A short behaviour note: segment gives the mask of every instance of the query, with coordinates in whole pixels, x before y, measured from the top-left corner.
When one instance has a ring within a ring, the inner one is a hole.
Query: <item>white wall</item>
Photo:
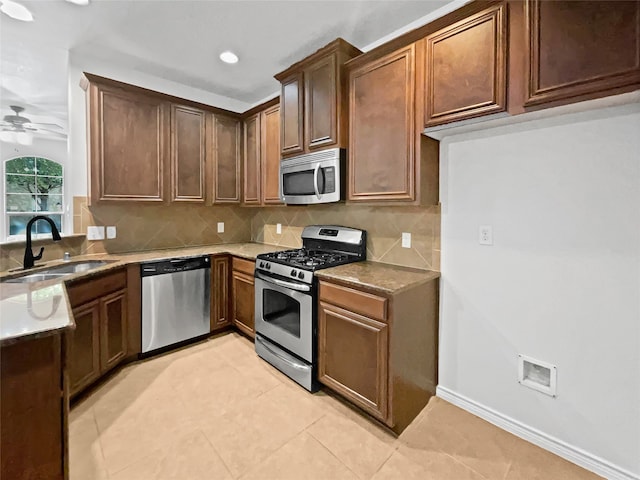
[[[72,233],[73,228],[72,221],[71,205],[72,201],[70,196],[71,188],[69,177],[70,171],[73,170],[69,161],[68,148],[67,140],[53,140],[35,136],[32,145],[23,145],[10,143],[0,142],[0,172],[4,175],[4,162],[15,157],[26,156],[35,156],[44,157],[62,164],[65,172],[64,185],[65,213],[63,224],[63,233]],[[0,211],[4,212],[5,190],[4,176],[0,183]],[[0,221],[0,242],[6,238],[6,222],[3,214],[1,223]]]
[[[531,123],[450,137],[441,143],[442,255],[440,387],[579,449],[640,477],[640,109],[637,104]],[[517,384],[517,354],[524,354],[558,366],[556,399]],[[483,246],[478,244],[478,226],[493,225],[494,246]]]

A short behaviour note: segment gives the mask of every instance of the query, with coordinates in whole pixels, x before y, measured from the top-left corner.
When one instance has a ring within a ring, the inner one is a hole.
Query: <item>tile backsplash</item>
[[[425,269],[440,270],[440,206],[420,207],[384,207],[337,204],[257,208],[244,208],[237,206],[167,205],[105,205],[87,206],[87,197],[74,197],[74,233],[86,233],[88,225],[116,226],[118,236],[114,239],[90,241],[82,237],[66,237],[62,242],[38,241],[39,245],[46,245],[42,262],[60,259],[66,250],[72,254],[113,253],[250,241],[277,245],[283,248],[295,248],[301,246],[301,231],[308,224],[335,224],[364,229],[368,232],[367,258],[373,261]],[[0,248],[0,271],[21,267],[25,243],[3,244]],[[412,248],[403,248],[401,244],[402,231],[412,233]],[[217,233],[217,222],[225,222],[224,233]],[[282,227],[281,233],[275,232],[278,222]]]
[[[387,207],[335,204],[326,205],[274,207],[258,209],[252,219],[251,236],[253,241],[293,248],[301,246],[301,234],[304,226],[314,224],[337,224],[366,230],[368,235],[367,250],[367,259],[385,263],[440,271],[440,206],[421,207],[393,206]],[[402,232],[409,232],[412,236],[412,248],[403,248],[401,242]],[[276,233],[278,223],[281,223],[281,234]]]

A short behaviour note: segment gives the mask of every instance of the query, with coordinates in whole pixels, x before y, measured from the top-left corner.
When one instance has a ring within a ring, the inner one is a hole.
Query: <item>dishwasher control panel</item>
[[[170,259],[145,263],[141,264],[141,277],[166,274],[200,269],[205,268],[210,268],[210,259],[207,255],[202,257]]]

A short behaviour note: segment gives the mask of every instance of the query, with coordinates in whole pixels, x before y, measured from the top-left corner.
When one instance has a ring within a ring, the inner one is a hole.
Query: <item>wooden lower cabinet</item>
[[[435,391],[437,383],[438,295],[438,279],[392,295],[384,295],[322,280],[319,287],[318,344],[318,369],[319,381],[385,424],[397,433],[402,432],[421,411]]]
[[[229,281],[230,258],[226,255],[222,256],[213,256],[211,260],[211,322],[210,327],[211,331],[215,331],[231,325],[231,320],[229,316],[229,294],[230,290],[229,286],[230,280]]]
[[[100,302],[101,309],[100,322],[100,363],[101,371],[104,372],[112,368],[116,365],[125,357],[127,350],[127,321],[126,290],[124,289],[102,298]]]
[[[321,382],[340,393],[372,415],[383,421],[387,419],[387,375],[388,329],[386,324],[354,313],[321,301],[319,311],[319,349],[320,353],[319,376]]]
[[[73,310],[73,316],[77,328],[68,332],[69,346],[69,373],[70,389],[72,394],[79,391],[96,380],[100,375],[100,303],[98,299]]]
[[[72,308],[76,328],[67,332],[70,396],[75,395],[98,379],[102,375],[113,368],[126,358],[128,348],[129,334],[128,330],[127,271],[123,269],[91,280],[80,280],[67,288],[68,294]]]
[[[11,345],[3,346],[0,351],[0,374],[2,388],[0,392],[0,478],[10,480],[59,480],[68,478],[67,407],[63,374],[64,356],[63,341],[60,334],[24,341]]]
[[[253,274],[256,263],[234,257],[232,261],[232,313],[233,323],[240,331],[253,338],[255,334],[254,306],[255,302],[254,297],[254,279]]]

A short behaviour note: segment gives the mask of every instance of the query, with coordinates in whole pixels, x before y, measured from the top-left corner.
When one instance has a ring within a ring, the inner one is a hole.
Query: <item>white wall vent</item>
[[[518,355],[518,379],[519,383],[530,388],[534,389],[551,396],[556,397],[557,375],[557,370],[556,366],[522,355]]]

